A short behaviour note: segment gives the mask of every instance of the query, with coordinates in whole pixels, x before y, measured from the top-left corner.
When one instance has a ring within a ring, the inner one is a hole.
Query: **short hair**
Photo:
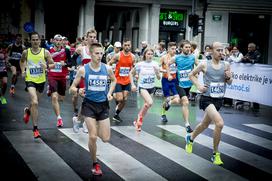
[[[192,49],[196,49],[197,47],[197,43],[193,41],[190,42],[192,47],[194,48]]]
[[[168,44],[168,48],[173,47],[171,46],[176,46],[176,42],[169,42]]]
[[[249,42],[248,47],[256,48],[256,44],[254,43],[250,43]]]
[[[22,38],[22,34],[16,34],[15,38],[16,37],[17,38],[18,37]]]
[[[180,45],[180,48],[183,48],[185,44],[190,44],[191,45],[190,41],[186,40],[183,40]]]
[[[86,34],[86,36],[87,38],[89,34],[93,33],[97,35],[97,31],[94,29],[89,29]]]
[[[126,36],[123,40],[123,43],[130,41],[130,42],[132,41],[128,38]]]
[[[102,44],[100,43],[92,43],[90,46],[89,50],[91,51],[89,52],[93,52],[94,48],[103,48]]]
[[[38,35],[39,40],[40,38],[40,36],[38,32],[34,32],[30,33],[30,34],[29,38],[30,36],[30,40],[33,35]]]

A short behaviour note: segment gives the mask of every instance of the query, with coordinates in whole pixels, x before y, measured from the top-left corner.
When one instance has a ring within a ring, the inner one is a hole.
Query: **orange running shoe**
[[[63,127],[63,123],[62,118],[59,118],[57,121],[57,127]]]
[[[25,107],[24,110],[24,115],[23,119],[26,125],[29,121],[30,119],[30,111],[29,107]]]
[[[92,170],[92,174],[97,176],[101,176],[102,174],[102,172],[101,167],[99,163],[95,163],[93,166]]]
[[[39,129],[37,129],[33,131],[33,135],[35,139],[42,137],[41,136],[38,130]]]
[[[11,87],[10,90],[11,97],[12,96],[16,95],[15,94],[15,87]]]

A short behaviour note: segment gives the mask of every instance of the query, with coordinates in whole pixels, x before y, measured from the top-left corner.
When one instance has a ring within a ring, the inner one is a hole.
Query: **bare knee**
[[[89,135],[89,140],[93,143],[95,143],[97,140],[97,136],[95,135]]]
[[[153,101],[149,101],[151,102],[146,102],[145,105],[148,109],[149,108],[153,105]]]
[[[31,103],[31,107],[37,107],[38,105],[38,101],[36,100],[32,100]]]
[[[104,142],[109,142],[110,138],[110,136],[104,136],[100,139]]]
[[[223,129],[224,125],[224,122],[222,118],[221,118],[217,120],[216,119],[215,124],[216,128],[221,129]]]

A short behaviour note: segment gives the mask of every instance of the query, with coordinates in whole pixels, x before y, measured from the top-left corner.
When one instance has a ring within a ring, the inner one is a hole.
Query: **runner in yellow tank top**
[[[39,47],[41,42],[39,34],[34,31],[31,35],[31,48],[23,51],[22,56],[20,62],[20,66],[22,74],[22,77],[25,77],[26,86],[26,90],[29,94],[31,99],[30,106],[24,109],[24,119],[25,123],[28,123],[31,117],[33,125],[33,132],[34,138],[39,138],[40,134],[38,130],[38,100],[40,96],[44,89],[44,85],[46,80],[45,73],[46,68],[54,68],[54,63],[50,54],[47,50]]]

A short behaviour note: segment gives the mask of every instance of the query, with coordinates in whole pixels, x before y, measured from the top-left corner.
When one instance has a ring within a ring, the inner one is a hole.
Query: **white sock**
[[[189,122],[186,122],[185,125],[186,127],[190,126]]]
[[[61,119],[61,116],[59,115],[58,114],[57,119]]]

